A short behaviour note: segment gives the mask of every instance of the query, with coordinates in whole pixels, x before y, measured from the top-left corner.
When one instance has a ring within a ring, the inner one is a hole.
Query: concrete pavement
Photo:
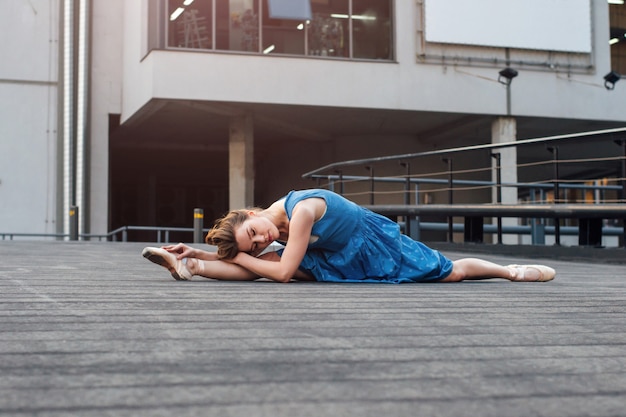
[[[388,285],[254,282],[234,283],[197,279],[190,282],[175,282],[165,270],[141,258],[142,243],[117,243],[0,241],[0,415],[13,416],[378,416],[623,416],[626,409],[626,265],[548,260],[558,271],[557,279],[551,283],[517,284],[495,280],[449,284]],[[477,255],[502,264],[526,261],[510,255]],[[469,255],[443,251],[453,259]]]

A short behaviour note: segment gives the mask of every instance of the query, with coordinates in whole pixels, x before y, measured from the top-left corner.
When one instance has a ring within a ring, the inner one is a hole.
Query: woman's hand
[[[194,258],[209,261],[213,261],[217,260],[217,252],[211,252],[194,248],[182,243],[177,244],[173,245],[162,246],[162,249],[174,254],[178,260],[185,258]]]
[[[173,245],[162,246],[162,250],[163,249],[171,253],[175,254],[178,260],[185,258],[197,258],[197,250],[187,245],[182,243],[177,244]]]

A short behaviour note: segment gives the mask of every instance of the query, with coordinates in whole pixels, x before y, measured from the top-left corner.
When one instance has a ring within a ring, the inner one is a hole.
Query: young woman
[[[183,244],[144,249],[143,256],[151,261],[167,268],[175,279],[190,279],[194,275],[221,280],[253,280],[263,277],[280,282],[288,282],[293,279],[332,282],[399,283],[426,282],[457,282],[470,279],[502,278],[507,280],[528,282],[552,280],[556,274],[553,268],[542,265],[514,265],[502,266],[481,259],[469,258],[451,261],[440,253],[401,233],[397,224],[385,217],[363,208],[333,192],[321,189],[311,189],[291,192],[265,209],[235,210],[218,220],[205,239],[208,244],[217,246],[217,252],[202,251]],[[274,241],[284,243],[285,247],[277,252],[262,253]]]

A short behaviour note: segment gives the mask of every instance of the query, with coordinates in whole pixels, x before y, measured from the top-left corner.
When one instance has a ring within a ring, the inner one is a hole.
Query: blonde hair
[[[208,233],[205,239],[207,244],[217,246],[217,255],[218,259],[231,259],[235,257],[239,251],[235,236],[235,230],[245,222],[249,217],[249,211],[259,212],[263,210],[254,206],[254,208],[233,210],[217,220],[214,226]]]

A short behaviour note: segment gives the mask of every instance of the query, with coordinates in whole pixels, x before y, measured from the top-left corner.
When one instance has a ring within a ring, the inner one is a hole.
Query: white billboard
[[[555,51],[579,53],[591,53],[591,0],[425,0],[425,37],[427,42],[443,43]]]

